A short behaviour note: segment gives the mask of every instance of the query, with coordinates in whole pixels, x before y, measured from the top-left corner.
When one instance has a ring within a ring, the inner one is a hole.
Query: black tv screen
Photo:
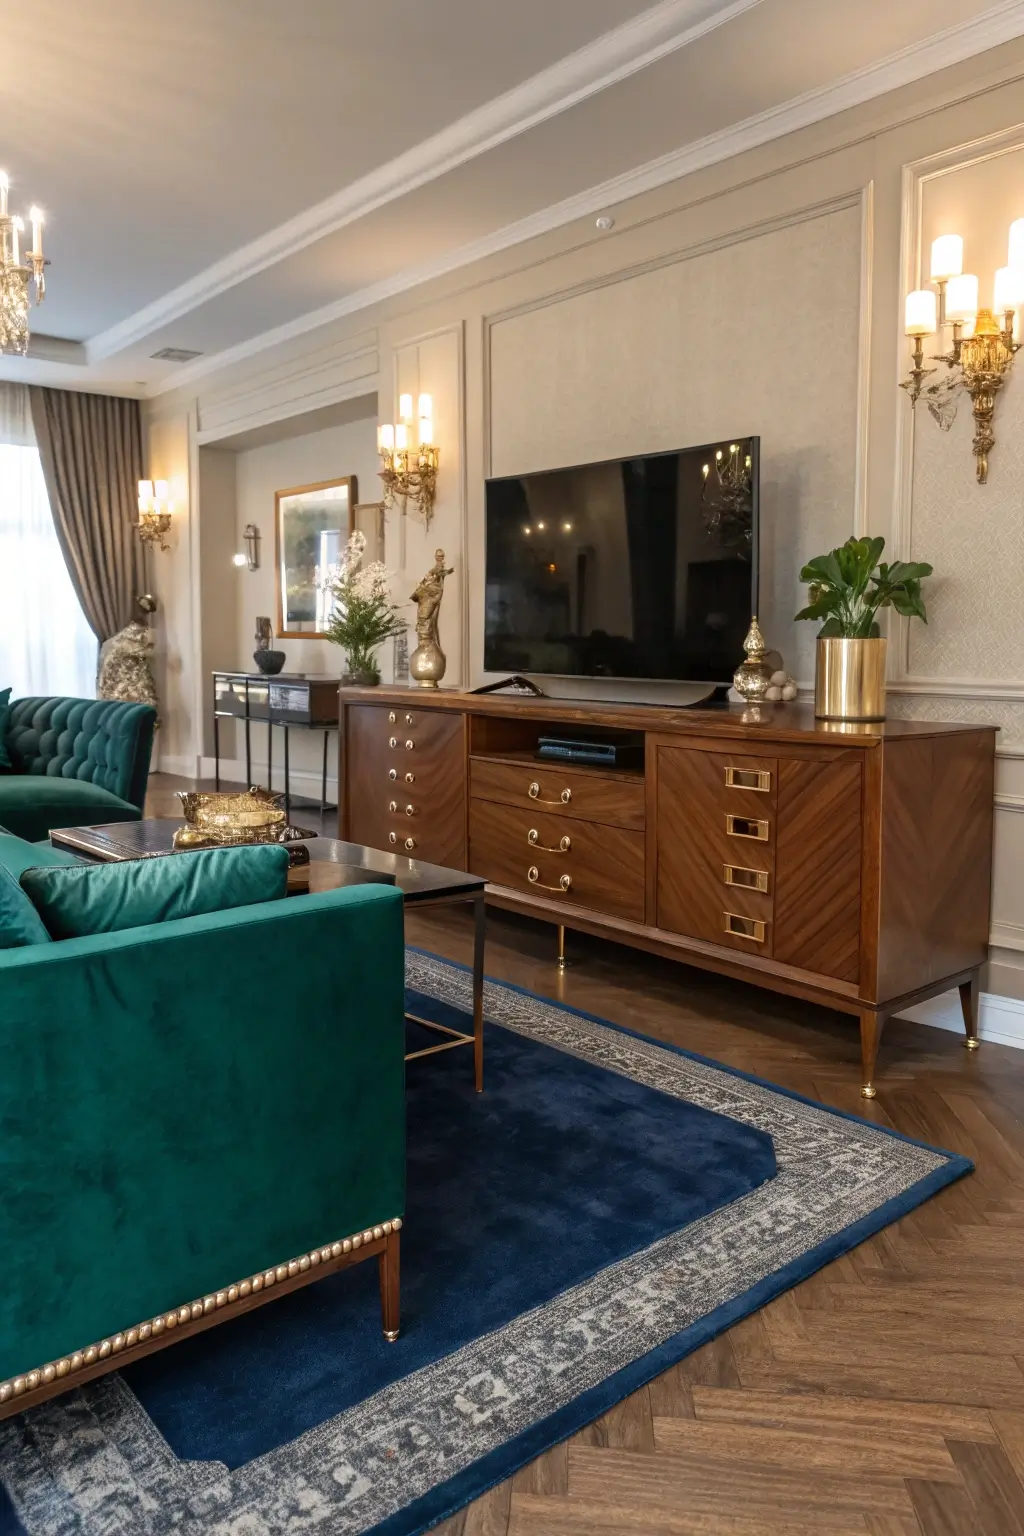
[[[485,669],[495,672],[728,683],[743,657],[742,644],[757,604],[759,438],[748,437],[667,453],[491,480],[486,484],[486,574]]]

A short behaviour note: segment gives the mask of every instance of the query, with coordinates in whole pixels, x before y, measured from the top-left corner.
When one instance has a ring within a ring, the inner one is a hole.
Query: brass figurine
[[[765,700],[775,668],[769,659],[765,641],[756,616],[754,614],[744,644],[746,659],[737,669],[733,678],[733,686],[743,699],[753,703]]]
[[[418,644],[409,661],[410,677],[422,687],[437,688],[446,670],[446,659],[438,640],[438,620],[445,579],[455,568],[446,568],[444,550],[438,549],[435,553],[435,564],[422,579],[411,595],[412,600],[417,603],[416,629]]]

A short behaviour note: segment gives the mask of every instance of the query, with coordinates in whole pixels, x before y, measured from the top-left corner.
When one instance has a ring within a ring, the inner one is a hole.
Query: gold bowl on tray
[[[174,834],[174,847],[179,848],[287,841],[297,834],[288,826],[281,794],[253,786],[246,792],[213,792],[183,791],[178,793],[186,824]]]

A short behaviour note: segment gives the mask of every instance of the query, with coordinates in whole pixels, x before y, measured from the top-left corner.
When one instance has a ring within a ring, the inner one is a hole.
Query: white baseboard
[[[291,766],[289,772],[289,784],[291,793],[314,799],[319,803],[322,783],[320,772]],[[230,759],[222,757],[220,761],[220,776],[223,784],[245,784],[245,759]],[[251,764],[253,781],[265,785],[267,781],[267,766],[265,761],[259,761],[254,756]],[[213,780],[215,771],[215,761],[213,757],[203,757],[200,761],[200,777]],[[283,787],[283,758],[275,755],[273,767],[274,787],[280,791]],[[337,775],[329,771],[327,779],[327,802],[332,805],[337,803]]]
[[[1024,1000],[1002,995],[982,992],[980,997],[979,1010],[979,1036],[983,1040],[1024,1050]],[[963,1034],[964,1026],[958,992],[954,991],[939,996],[904,1011],[899,1016],[925,1025]]]

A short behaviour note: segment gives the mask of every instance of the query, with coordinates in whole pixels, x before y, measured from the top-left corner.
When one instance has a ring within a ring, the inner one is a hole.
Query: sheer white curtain
[[[0,690],[11,685],[13,698],[31,695],[95,696],[97,642],[75,595],[54,528],[31,421],[27,386],[0,381]]]

